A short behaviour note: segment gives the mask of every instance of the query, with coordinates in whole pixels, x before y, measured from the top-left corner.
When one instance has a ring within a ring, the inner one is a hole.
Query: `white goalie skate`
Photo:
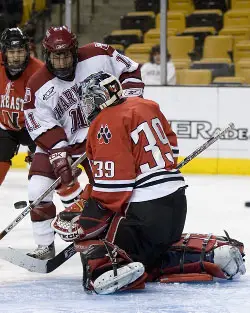
[[[44,260],[50,259],[55,257],[55,249],[54,242],[47,246],[38,245],[38,247],[32,252],[26,254],[29,256],[37,259]]]
[[[142,263],[138,262],[133,262],[118,269],[117,268],[117,273],[116,277],[113,270],[111,270],[106,272],[98,277],[94,282],[94,289],[97,294],[108,294],[113,293],[135,281],[137,279],[144,274],[145,269]]]

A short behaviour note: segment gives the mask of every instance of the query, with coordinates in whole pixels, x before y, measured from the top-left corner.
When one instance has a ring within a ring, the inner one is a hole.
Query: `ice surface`
[[[219,283],[175,284],[169,284],[149,283],[144,291],[137,291],[105,296],[88,295],[83,292],[81,284],[81,266],[78,254],[74,256],[59,268],[50,274],[40,274],[32,273],[0,259],[0,313],[20,312],[31,313],[35,312],[44,313],[60,312],[69,313],[185,313],[250,313],[250,263],[248,259],[250,252],[250,208],[244,208],[244,202],[250,199],[250,178],[235,176],[209,176],[190,175],[185,177],[189,186],[187,190],[188,206],[188,212],[185,231],[192,232],[223,234],[225,228],[233,238],[243,241],[245,245],[247,274],[237,281]],[[27,200],[27,172],[14,170],[9,173],[6,180],[0,190],[0,230],[4,229],[21,211],[13,209],[13,203],[20,200]],[[33,242],[29,218],[28,216],[0,241],[0,248],[10,246],[23,249],[31,249],[35,247]],[[56,238],[56,247],[58,252],[67,244]],[[87,180],[83,175],[82,182]],[[62,207],[57,199],[58,207]]]

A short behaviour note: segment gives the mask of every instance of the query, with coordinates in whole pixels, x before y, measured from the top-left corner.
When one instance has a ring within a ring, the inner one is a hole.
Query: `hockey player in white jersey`
[[[77,180],[72,173],[70,163],[72,159],[76,158],[84,152],[85,148],[84,142],[86,138],[89,125],[82,109],[79,105],[78,84],[91,74],[102,70],[110,73],[117,77],[122,85],[124,92],[124,96],[142,96],[144,85],[141,79],[140,68],[139,64],[120,54],[110,46],[99,43],[90,43],[78,49],[76,36],[66,26],[49,28],[43,41],[44,54],[46,63],[44,67],[31,77],[27,85],[24,108],[25,112],[26,126],[31,137],[38,146],[29,172],[29,202],[33,201],[45,191],[57,177],[61,176],[63,182],[57,192],[66,208],[70,206],[78,196],[85,198],[84,193]],[[38,246],[30,255],[36,258],[45,259],[53,257],[55,253],[54,242],[54,232],[49,225],[56,214],[56,209],[53,203],[53,193],[50,193],[31,213],[31,218],[35,242]],[[82,164],[85,169],[91,183],[92,181],[91,171],[87,159]],[[86,196],[88,198],[88,188],[85,188]]]

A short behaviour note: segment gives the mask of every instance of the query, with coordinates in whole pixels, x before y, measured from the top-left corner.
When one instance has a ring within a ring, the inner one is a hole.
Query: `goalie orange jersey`
[[[123,213],[129,201],[134,202],[141,202],[161,198],[174,192],[185,185],[184,179],[181,173],[176,169],[178,153],[177,139],[168,122],[160,110],[158,104],[152,101],[136,97],[132,97],[126,99],[123,103],[109,107],[101,111],[92,123],[89,129],[87,143],[87,155],[93,170],[94,184],[91,196],[101,203],[103,206],[116,212]]]
[[[13,81],[8,78],[6,74],[5,68],[2,61],[2,56],[0,52],[0,128],[7,130],[11,130],[18,131],[24,127],[24,118],[23,105],[26,85],[30,77],[39,69],[43,66],[43,63],[39,60],[35,58],[31,57],[27,67],[19,78]]]

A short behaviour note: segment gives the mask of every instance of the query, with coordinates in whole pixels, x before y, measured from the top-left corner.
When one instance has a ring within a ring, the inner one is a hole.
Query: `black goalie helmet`
[[[101,110],[109,106],[114,105],[118,103],[122,96],[122,87],[119,81],[116,77],[111,74],[100,71],[89,76],[82,82],[80,83],[79,94],[80,96],[82,109],[89,123],[91,123]]]
[[[5,67],[10,74],[10,75],[14,76],[18,75],[23,72],[26,68],[28,64],[30,56],[29,45],[29,40],[27,36],[18,28],[8,28],[3,31],[3,32],[0,39],[1,49],[3,62]],[[7,56],[7,52],[8,50],[13,51],[16,49],[24,49],[26,50],[25,54],[19,52],[19,57],[17,52],[11,63]]]

